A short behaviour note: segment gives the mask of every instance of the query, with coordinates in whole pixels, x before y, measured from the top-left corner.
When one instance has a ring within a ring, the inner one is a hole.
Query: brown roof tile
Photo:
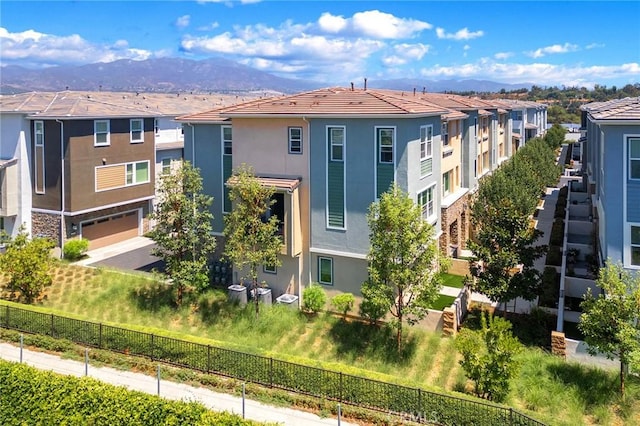
[[[596,120],[640,120],[640,97],[629,98],[617,99],[604,102],[596,102],[587,104],[582,107],[585,110]]]

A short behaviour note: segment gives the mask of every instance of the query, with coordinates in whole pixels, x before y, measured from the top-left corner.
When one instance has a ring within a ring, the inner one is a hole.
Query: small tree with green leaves
[[[427,315],[429,307],[438,296],[441,287],[440,276],[440,259],[433,227],[422,219],[422,212],[420,206],[416,205],[410,197],[394,184],[388,191],[382,194],[379,201],[372,204],[367,217],[370,229],[369,272],[369,281],[362,286],[363,301],[374,307],[385,306],[394,318],[393,325],[396,329],[396,339],[398,350],[402,348],[402,332],[405,321],[411,325],[422,319]]]
[[[313,283],[306,287],[303,292],[303,302],[302,306],[304,311],[314,313],[318,313],[325,307],[327,298],[326,294],[324,290],[318,283]]]
[[[455,346],[463,358],[460,363],[464,370],[467,377],[474,382],[474,391],[477,396],[498,402],[504,401],[509,391],[511,378],[517,374],[520,365],[515,358],[522,350],[522,345],[511,333],[511,323],[501,317],[495,317],[483,312],[481,318],[481,330],[462,329],[456,338]]]
[[[233,174],[228,183],[231,187],[229,196],[233,204],[232,212],[225,216],[225,256],[237,267],[242,269],[248,266],[248,277],[251,282],[251,289],[254,295],[256,316],[259,316],[258,279],[258,269],[259,265],[280,266],[281,262],[278,256],[281,251],[283,243],[278,233],[279,219],[274,215],[267,219],[266,214],[275,201],[271,198],[276,188],[263,186],[255,176],[252,168],[243,163]]]
[[[53,242],[46,238],[30,238],[24,227],[21,227],[19,233],[12,239],[5,237],[6,252],[0,256],[0,271],[7,279],[2,288],[8,292],[11,299],[30,304],[37,300],[41,295],[45,288],[51,285],[52,281],[50,270],[53,264],[53,259],[50,254],[51,249],[55,246]]]
[[[347,316],[348,312],[352,310],[355,303],[355,296],[351,293],[342,293],[337,295],[336,295],[331,299],[331,303],[335,310],[342,313],[343,319],[345,321]]]
[[[152,254],[161,258],[165,263],[166,274],[171,278],[177,306],[181,306],[185,292],[201,290],[209,286],[208,263],[215,249],[216,241],[212,233],[212,224],[213,216],[209,209],[214,199],[203,193],[202,179],[198,169],[194,168],[188,161],[184,161],[174,173],[162,175],[158,191],[159,204],[149,218],[156,222],[154,229],[148,234],[158,246],[152,250]]]
[[[589,288],[581,304],[582,312],[578,327],[583,334],[590,354],[594,355],[599,352],[604,354],[610,359],[617,357],[620,362],[620,393],[624,397],[625,389],[625,374],[626,366],[640,367],[640,275],[633,275],[620,265],[608,262],[607,266],[601,269],[596,283],[604,292],[595,297]]]

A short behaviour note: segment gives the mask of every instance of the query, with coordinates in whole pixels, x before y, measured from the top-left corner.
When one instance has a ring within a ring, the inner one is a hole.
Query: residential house
[[[547,105],[538,102],[507,99],[501,99],[497,101],[507,106],[511,110],[512,128],[512,148],[514,152],[529,140],[536,137],[541,137],[546,133],[547,127]]]
[[[286,292],[299,294],[304,285],[314,281],[344,291],[359,293],[361,283],[367,279],[367,255],[369,248],[369,231],[366,216],[369,206],[394,182],[421,206],[424,219],[434,225],[443,251],[449,254],[451,246],[463,247],[468,233],[467,192],[477,184],[477,156],[484,162],[480,172],[488,173],[511,151],[503,145],[501,156],[490,154],[508,139],[510,122],[505,106],[469,98],[383,90],[330,88],[270,99],[264,99],[177,118],[185,128],[185,157],[201,168],[206,192],[214,196],[214,228],[223,247],[223,216],[233,208],[226,195],[228,189],[225,184],[233,169],[244,163],[251,165],[263,184],[276,187],[275,204],[271,213],[281,218],[284,246],[281,267],[271,268],[265,264],[258,279],[268,283],[276,295]],[[500,119],[506,133],[497,136]],[[234,281],[240,280],[243,272],[235,271]],[[473,155],[469,157],[469,146],[473,146]]]
[[[640,271],[640,97],[585,104],[582,108],[583,114],[583,128],[586,132],[582,153],[585,188],[591,193],[592,201],[595,211],[599,255],[602,261],[609,259],[614,262],[620,262],[625,268],[636,272]]]

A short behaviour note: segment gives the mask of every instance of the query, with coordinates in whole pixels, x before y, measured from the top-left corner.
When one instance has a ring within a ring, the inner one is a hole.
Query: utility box
[[[263,288],[259,287],[260,288],[257,288],[258,297],[259,301],[265,305],[267,305],[271,306],[272,304],[272,294],[271,289],[267,288]],[[254,298],[255,297],[256,289],[252,289],[250,293],[251,293],[251,297]]]
[[[247,291],[246,287],[238,284],[234,284],[228,287],[228,300],[232,302],[236,302],[242,306],[247,305]]]
[[[275,299],[277,303],[280,304],[286,305],[293,309],[298,309],[298,303],[299,297],[295,295],[285,293]]]

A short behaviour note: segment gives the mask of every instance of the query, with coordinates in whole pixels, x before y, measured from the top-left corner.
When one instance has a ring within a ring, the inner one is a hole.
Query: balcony
[[[0,160],[0,216],[14,216],[18,214],[19,185],[18,180],[18,172],[17,159],[11,160]]]

